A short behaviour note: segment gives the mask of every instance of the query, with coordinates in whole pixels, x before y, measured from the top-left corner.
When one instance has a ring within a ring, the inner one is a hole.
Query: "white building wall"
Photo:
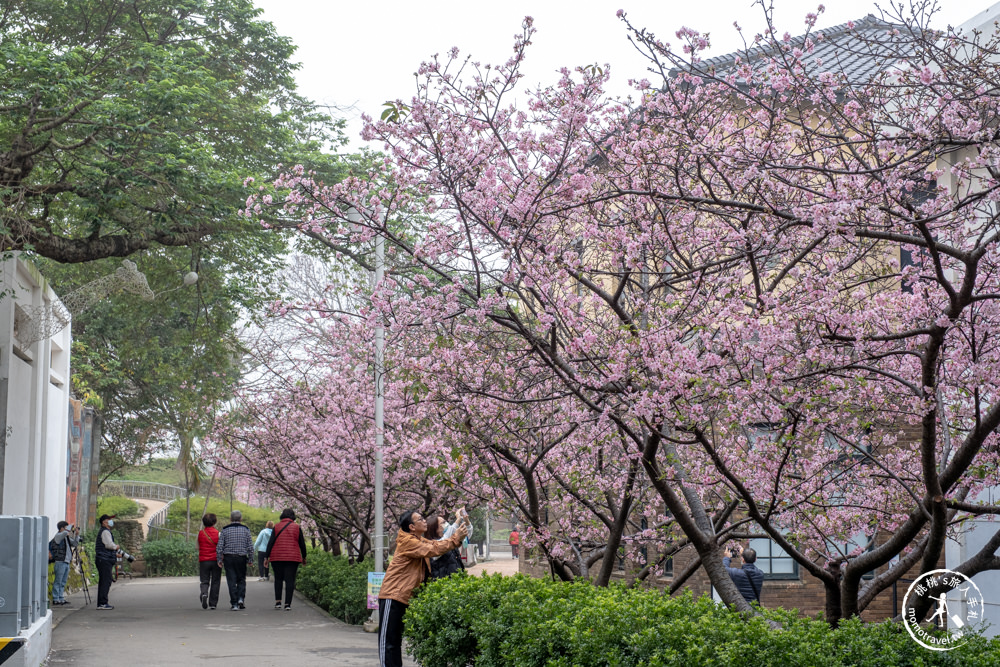
[[[7,435],[3,453],[1,514],[48,515],[51,527],[64,518],[66,502],[68,432],[70,330],[68,326],[39,341],[30,340],[31,318],[44,318],[44,307],[58,303],[58,298],[38,271],[16,255],[0,262],[2,280],[0,302],[0,426],[4,426]],[[18,307],[22,311],[18,321],[20,337],[14,335]]]
[[[964,529],[960,532],[955,540],[949,540],[946,544],[946,568],[954,569],[979,552],[1000,528],[1000,523],[986,520],[971,520],[963,524]],[[975,575],[971,578],[983,595],[985,606],[983,619],[989,626],[985,631],[986,636],[1000,636],[1000,571],[986,571]],[[1000,486],[994,486],[983,491],[974,501],[989,504],[1000,504]],[[959,591],[953,591],[948,596],[949,608],[961,609],[963,617],[967,618],[969,609]]]

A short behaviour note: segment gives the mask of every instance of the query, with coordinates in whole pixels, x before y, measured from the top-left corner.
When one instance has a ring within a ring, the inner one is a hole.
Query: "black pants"
[[[285,588],[284,605],[289,606],[292,601],[299,564],[298,562],[278,561],[271,561],[271,569],[273,570],[274,580],[275,600],[279,602],[282,598],[282,585],[284,582]]]
[[[96,560],[96,566],[99,578],[97,597],[97,606],[109,605],[108,598],[110,589],[114,575],[115,561],[101,560]]]
[[[220,590],[221,576],[221,569],[215,560],[199,561],[200,589],[201,595],[208,595],[208,605],[215,608],[218,602]]]
[[[268,568],[265,564],[266,556],[266,552],[262,550],[257,552],[258,564],[258,570],[259,576],[264,578],[268,578]]]
[[[224,555],[223,561],[225,570],[230,597],[230,604],[235,605],[245,600],[246,590],[247,556],[238,555]]]
[[[380,667],[402,667],[402,647],[403,617],[408,606],[397,601],[386,599],[379,599],[379,647]]]

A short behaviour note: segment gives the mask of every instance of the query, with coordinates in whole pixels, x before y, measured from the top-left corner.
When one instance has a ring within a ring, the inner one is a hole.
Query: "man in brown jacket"
[[[430,558],[442,555],[457,547],[468,534],[468,524],[462,523],[450,538],[433,542],[423,537],[427,529],[426,519],[417,511],[409,511],[400,516],[395,552],[385,574],[379,595],[379,654],[381,667],[402,667],[402,643],[403,617],[414,592],[423,582],[430,567]]]

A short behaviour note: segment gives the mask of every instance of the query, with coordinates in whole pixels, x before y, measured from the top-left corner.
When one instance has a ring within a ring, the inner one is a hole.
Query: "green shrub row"
[[[620,586],[597,588],[586,582],[572,583],[495,575],[481,578],[457,575],[425,585],[405,615],[405,634],[413,657],[424,667],[704,667],[722,665],[729,667],[981,667],[1000,665],[1000,640],[973,636],[965,646],[944,653],[927,650],[912,640],[903,627],[891,623],[865,624],[855,619],[843,622],[836,631],[821,620],[800,618],[794,610],[766,610],[762,616],[744,618],[706,597],[696,599],[689,593],[669,598],[660,591],[628,589]],[[781,628],[775,631],[768,621],[777,621]]]
[[[237,502],[230,503],[228,499],[211,498],[208,505],[207,512],[217,514],[218,522],[215,527],[220,529],[229,523],[230,508],[240,510],[243,516],[242,522],[250,529],[254,537],[265,527],[267,520],[277,523],[281,511],[274,511],[262,508],[251,507],[243,503]],[[166,527],[173,530],[184,531],[186,518],[186,500],[179,499],[170,505],[167,516]],[[195,496],[190,499],[191,513],[190,533],[195,536],[203,525],[201,520],[205,504],[205,496]]]
[[[147,576],[194,576],[199,574],[198,553],[196,543],[192,541],[188,541],[180,536],[146,542],[143,546],[143,555]]]
[[[374,563],[370,559],[359,563],[351,564],[344,556],[337,556],[318,550],[309,550],[306,565],[300,567],[297,578],[296,587],[298,591],[332,615],[350,624],[362,624],[371,613],[366,607],[367,573],[373,569]]]
[[[134,500],[121,496],[101,496],[97,502],[97,513],[98,517],[104,514],[114,515],[122,519],[139,517],[141,512],[139,504]]]

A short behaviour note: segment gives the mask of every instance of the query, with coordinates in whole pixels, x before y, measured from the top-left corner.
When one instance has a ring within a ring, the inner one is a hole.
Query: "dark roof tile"
[[[813,51],[803,56],[802,61],[810,74],[826,71],[842,73],[849,83],[862,83],[908,55],[912,51],[911,40],[904,36],[897,40],[891,38],[891,31],[898,30],[905,34],[908,28],[902,25],[890,23],[870,14],[852,24],[847,23],[829,28],[813,30],[810,34],[793,37],[787,44],[793,47],[802,47],[808,38],[813,44]],[[779,55],[779,49],[774,43],[769,44],[706,59],[694,65],[693,70],[723,76],[736,65],[737,57],[742,62],[753,62]],[[671,79],[683,70],[675,69],[670,72]]]

